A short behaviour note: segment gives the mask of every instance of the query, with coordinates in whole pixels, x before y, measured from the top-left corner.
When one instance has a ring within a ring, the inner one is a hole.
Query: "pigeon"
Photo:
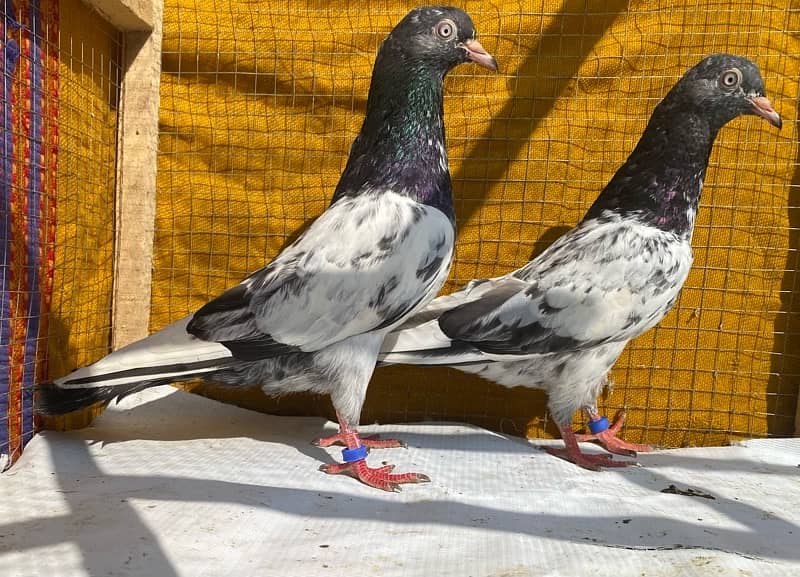
[[[375,61],[364,120],[329,206],[303,233],[268,264],[188,316],[147,337],[118,350],[91,365],[39,387],[37,410],[43,414],[63,414],[97,402],[106,402],[146,388],[194,378],[235,387],[259,386],[269,395],[306,391],[330,395],[338,420],[338,434],[318,440],[318,445],[344,444],[343,463],[325,464],[320,469],[331,474],[346,473],[373,487],[396,492],[401,484],[429,481],[420,473],[393,474],[391,465],[371,469],[366,462],[369,447],[403,446],[398,440],[362,439],[356,427],[382,340],[387,333],[434,298],[447,278],[453,254],[455,221],[448,161],[444,142],[443,79],[456,65],[471,62],[496,71],[497,62],[478,42],[472,19],[462,10],[450,7],[419,7],[409,12],[382,42]]]
[[[522,386],[544,389],[548,394],[548,407],[566,446],[550,448],[549,452],[587,469],[634,464],[629,460],[615,461],[611,455],[582,453],[577,441],[596,440],[610,452],[636,457],[636,451],[653,450],[647,445],[634,445],[617,438],[625,413],[609,428],[609,420],[598,413],[595,402],[611,368],[629,341],[656,325],[674,305],[692,264],[691,240],[703,182],[715,136],[724,125],[740,115],[757,115],[779,129],[782,120],[767,98],[758,66],[743,57],[718,53],[701,60],[682,77],[656,107],[636,147],[597,198],[578,225],[557,239],[551,246],[522,268],[500,277],[472,281],[461,291],[438,298],[387,336],[378,361],[382,364],[447,365],[509,387]],[[572,426],[573,415],[581,407],[588,416],[591,435],[576,436]]]

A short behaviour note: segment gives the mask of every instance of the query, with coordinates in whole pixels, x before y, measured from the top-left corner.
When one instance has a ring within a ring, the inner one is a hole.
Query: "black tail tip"
[[[74,388],[62,388],[51,382],[38,384],[35,406],[35,410],[39,415],[53,416],[62,415],[82,409],[98,403],[108,404],[119,392],[110,387]]]

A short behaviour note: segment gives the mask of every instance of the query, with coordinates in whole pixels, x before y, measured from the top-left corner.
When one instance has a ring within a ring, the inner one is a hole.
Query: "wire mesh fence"
[[[116,102],[121,78],[118,35],[102,19],[77,0],[3,3],[2,70],[3,92],[2,207],[2,307],[0,313],[0,455],[12,463],[34,432],[33,391],[35,382],[44,380],[49,372],[59,374],[96,359],[108,351],[116,143]]]
[[[59,73],[58,154],[57,177],[58,204],[53,301],[48,341],[50,346],[49,369],[51,375],[62,374],[89,363],[107,354],[110,340],[111,298],[112,290],[118,106],[122,74],[120,58],[121,40],[118,31],[78,0],[61,0],[58,39]]]
[[[798,11],[785,2],[542,2],[466,3],[483,45],[499,60],[501,73],[493,76],[467,66],[456,69],[446,81],[445,115],[459,230],[456,261],[446,291],[477,278],[503,274],[526,263],[580,217],[635,144],[653,108],[685,70],[709,53],[725,51],[748,56],[761,66],[770,98],[787,122],[780,136],[745,118],[724,129],[713,151],[694,240],[696,264],[675,310],[657,328],[631,344],[612,372],[614,391],[601,402],[605,411],[628,407],[628,438],[667,445],[721,443],[737,437],[792,433],[800,359],[797,351],[799,310],[794,298],[797,263],[797,171]],[[152,329],[184,315],[268,261],[293,234],[325,208],[361,122],[374,54],[381,39],[413,4],[377,1],[363,5],[221,2],[212,5],[170,1],[166,7],[162,85],[162,126]],[[398,367],[378,370],[370,388],[363,420],[461,419],[515,434],[542,434],[549,430],[541,392],[523,389],[509,390],[452,370]],[[333,414],[326,401],[303,396],[267,401],[258,393],[244,395],[202,387],[204,393],[274,412]]]
[[[499,60],[499,75],[462,65],[445,82],[445,123],[459,230],[454,267],[445,290],[452,291],[474,278],[502,275],[524,264],[577,221],[634,146],[653,108],[685,70],[709,53],[725,51],[749,57],[760,65],[770,99],[784,118],[784,130],[777,135],[752,119],[739,119],[721,131],[712,154],[694,237],[695,265],[674,311],[656,328],[632,343],[612,370],[613,391],[600,401],[603,411],[628,408],[627,440],[672,446],[722,443],[739,437],[791,434],[800,378],[800,276],[797,272],[800,194],[797,119],[800,68],[800,11],[784,0],[768,2],[544,1],[465,4],[484,46]],[[161,124],[151,324],[153,331],[183,316],[269,261],[292,236],[326,208],[362,119],[375,51],[389,30],[413,5],[406,2],[372,2],[365,4],[170,0],[165,5],[161,95]],[[83,21],[77,0],[61,2],[60,36],[47,41],[59,51],[58,137],[57,210],[53,296],[48,333],[51,377],[102,356],[108,348],[112,270],[116,103],[120,83],[119,36],[98,18]],[[541,391],[507,389],[450,369],[394,367],[376,370],[362,421],[459,420],[522,436],[553,433]],[[297,395],[270,401],[258,391],[242,393],[203,386],[196,390],[229,401],[277,413],[334,415],[326,399]]]

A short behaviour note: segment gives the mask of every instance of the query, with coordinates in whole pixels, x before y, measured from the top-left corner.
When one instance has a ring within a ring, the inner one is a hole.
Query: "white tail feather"
[[[439,329],[438,318],[426,323],[404,329],[399,329],[387,335],[381,347],[381,354],[392,354],[413,351],[443,349],[449,348],[451,340]]]
[[[208,361],[229,359],[232,355],[226,347],[218,343],[203,341],[187,333],[186,327],[192,316],[188,316],[170,325],[148,337],[130,344],[110,354],[91,365],[81,368],[53,382],[58,386],[64,388],[80,388],[123,385],[153,379],[178,379],[182,376],[191,376],[216,370],[220,367],[216,365],[207,366]],[[113,374],[138,369],[136,375],[125,375],[113,376]],[[89,384],[83,381],[88,378],[94,379]],[[152,368],[152,373],[140,370]],[[104,375],[108,375],[109,379],[99,379]]]

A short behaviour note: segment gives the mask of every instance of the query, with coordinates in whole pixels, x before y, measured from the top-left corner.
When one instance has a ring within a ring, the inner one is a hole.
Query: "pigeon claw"
[[[574,432],[570,423],[559,424],[560,432],[565,445],[563,448],[555,447],[550,447],[544,448],[548,453],[575,464],[583,468],[594,471],[600,471],[602,467],[617,468],[638,465],[635,461],[614,461],[612,455],[606,454],[583,453],[578,444],[578,439]],[[612,432],[612,436],[618,431],[622,424],[618,416],[614,425],[605,430]]]
[[[396,439],[383,439],[378,435],[363,437],[359,437],[361,444],[371,449],[396,448],[407,448],[407,446],[403,441]],[[314,445],[320,447],[329,447],[337,444],[347,446],[346,440],[341,432],[330,436],[317,439],[313,441]]]
[[[613,424],[607,429],[599,433],[581,434],[575,435],[577,442],[595,442],[611,453],[631,457],[636,457],[638,452],[652,452],[654,449],[651,445],[631,443],[617,437],[617,436],[623,425],[626,415],[625,410],[620,410],[615,417]]]
[[[393,474],[394,465],[389,464],[378,468],[372,468],[368,467],[365,460],[361,459],[350,463],[342,463],[324,464],[320,466],[319,470],[328,474],[347,474],[359,480],[366,485],[388,492],[401,492],[401,484],[416,483],[425,483],[430,482],[430,478],[426,475],[419,473],[413,473]]]

